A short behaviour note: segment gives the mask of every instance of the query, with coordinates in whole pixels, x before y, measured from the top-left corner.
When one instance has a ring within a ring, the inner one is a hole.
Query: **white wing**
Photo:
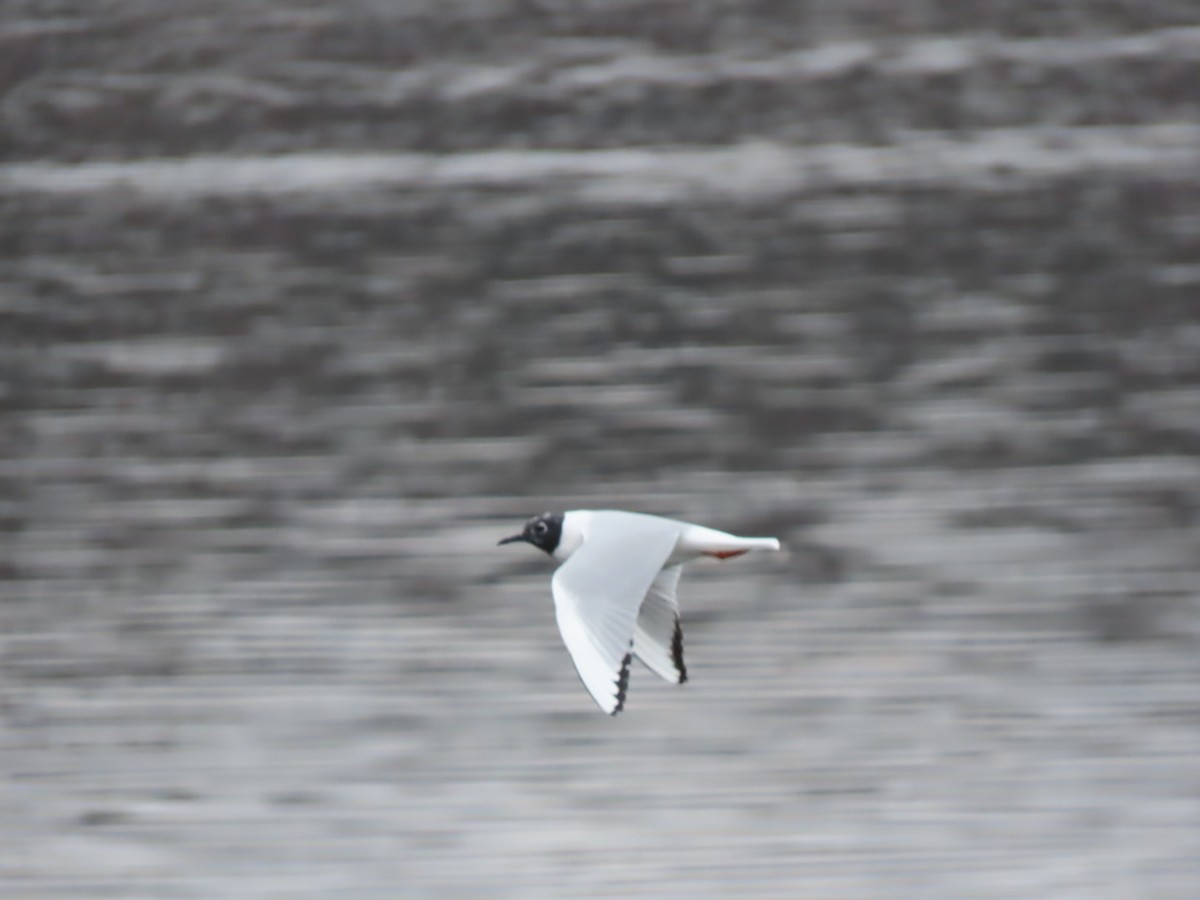
[[[676,592],[683,565],[677,564],[663,569],[654,580],[645,597],[638,618],[634,635],[633,652],[645,665],[662,678],[673,683],[683,683],[688,679],[683,659],[682,634]]]
[[[553,575],[552,586],[559,629],[583,684],[600,707],[610,715],[621,711],[628,681],[632,645],[638,614],[644,598],[675,546],[679,530],[656,523],[651,518],[608,513],[594,515],[582,544]]]

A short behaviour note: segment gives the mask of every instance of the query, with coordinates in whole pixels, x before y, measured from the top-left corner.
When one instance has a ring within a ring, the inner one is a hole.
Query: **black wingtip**
[[[619,673],[617,681],[617,688],[616,705],[610,714],[611,716],[615,716],[623,709],[625,701],[629,680],[632,652],[625,654]]]
[[[687,669],[684,663],[682,629],[680,619],[676,617],[674,630],[671,648],[672,660],[679,676],[678,683],[682,684],[688,681]]]

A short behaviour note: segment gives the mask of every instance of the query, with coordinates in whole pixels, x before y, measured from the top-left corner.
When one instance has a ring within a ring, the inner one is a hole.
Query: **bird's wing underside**
[[[660,570],[646,594],[638,617],[634,634],[633,652],[645,665],[662,678],[673,683],[683,683],[688,679],[683,657],[682,634],[676,592],[682,566],[678,564]]]
[[[679,531],[653,522],[624,517],[618,522],[593,521],[581,545],[554,574],[552,586],[559,629],[583,684],[600,707],[610,715],[619,712],[623,706],[638,615],[646,595],[675,546]]]

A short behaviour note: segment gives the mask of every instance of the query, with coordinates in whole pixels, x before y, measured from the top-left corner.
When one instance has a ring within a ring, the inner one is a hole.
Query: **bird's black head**
[[[563,522],[563,514],[546,512],[530,518],[521,533],[499,541],[499,545],[521,541],[527,542],[551,555],[557,547],[561,538]]]

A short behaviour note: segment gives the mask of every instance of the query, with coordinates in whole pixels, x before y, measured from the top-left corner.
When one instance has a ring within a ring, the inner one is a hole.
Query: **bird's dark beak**
[[[518,534],[503,539],[499,541],[497,546],[525,540],[524,534]]]

